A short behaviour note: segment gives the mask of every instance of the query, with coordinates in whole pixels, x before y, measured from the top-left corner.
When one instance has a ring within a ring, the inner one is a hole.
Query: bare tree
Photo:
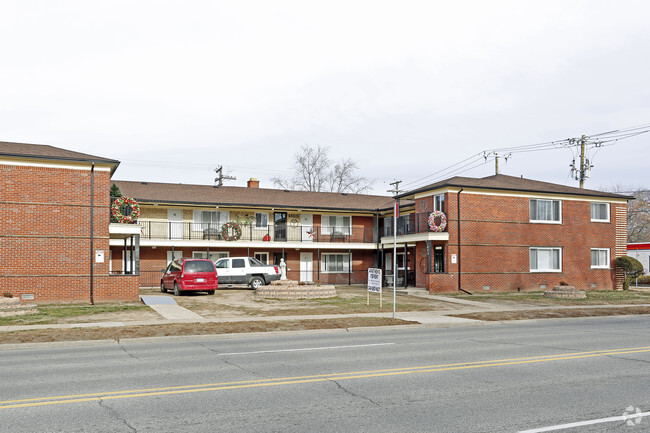
[[[647,242],[650,241],[650,190],[642,186],[636,187],[629,187],[618,184],[608,189],[612,192],[634,196],[634,200],[631,200],[628,204],[627,222],[628,240],[629,243]]]
[[[273,183],[280,188],[287,189],[321,192],[325,191],[343,193],[365,193],[372,187],[372,180],[358,176],[354,174],[358,167],[357,163],[350,159],[342,159],[340,163],[332,164],[328,154],[330,149],[327,145],[323,147],[319,145],[315,148],[305,144],[294,156],[294,176],[288,179],[277,176],[272,178]]]

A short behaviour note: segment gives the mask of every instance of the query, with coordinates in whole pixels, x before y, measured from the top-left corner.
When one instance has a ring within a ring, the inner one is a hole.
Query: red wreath
[[[111,211],[113,216],[117,222],[127,224],[132,224],[136,222],[140,215],[140,209],[139,205],[136,200],[130,197],[120,197],[115,199],[111,207]],[[121,210],[121,207],[124,207],[128,205],[131,209],[131,215],[124,215]]]

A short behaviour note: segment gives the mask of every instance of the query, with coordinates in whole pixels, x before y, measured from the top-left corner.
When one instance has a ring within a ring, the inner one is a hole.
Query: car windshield
[[[188,273],[205,272],[215,272],[214,264],[210,261],[204,260],[206,261],[189,261],[185,263],[184,271]]]

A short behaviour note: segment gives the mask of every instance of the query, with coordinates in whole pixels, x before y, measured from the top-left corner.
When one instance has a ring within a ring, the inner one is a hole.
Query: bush
[[[616,267],[621,269],[625,276],[623,284],[623,289],[626,290],[628,289],[631,281],[635,279],[643,273],[643,265],[637,260],[631,257],[627,256],[623,256],[617,258],[614,263],[615,263]]]
[[[650,275],[646,275],[644,276],[639,276],[638,279],[638,283],[641,284],[650,284]]]
[[[13,298],[13,294],[8,292],[4,292],[3,295],[3,297],[9,298]]]

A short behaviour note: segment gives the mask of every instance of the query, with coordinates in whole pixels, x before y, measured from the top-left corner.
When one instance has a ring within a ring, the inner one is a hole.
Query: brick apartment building
[[[109,240],[111,236],[129,236],[109,233],[109,206],[110,178],[120,162],[113,160],[48,146],[18,143],[0,142],[0,258],[0,292],[39,302],[60,301],[91,301],[91,289],[93,301],[138,300],[138,277],[133,275],[109,276]]]
[[[393,197],[381,196],[305,192],[260,188],[257,180],[251,179],[246,187],[240,187],[115,181],[123,195],[137,199],[142,214],[131,224],[112,222],[109,217],[111,177],[120,162],[48,146],[0,142],[0,274],[1,291],[36,301],[89,301],[92,291],[94,301],[138,299],[138,286],[158,286],[162,269],[175,257],[253,256],[269,264],[285,259],[290,280],[342,284],[365,284],[369,266],[382,268],[387,287],[392,284],[394,274],[399,286],[418,286],[433,292],[541,290],[565,282],[580,289],[612,289],[620,287],[621,279],[612,265],[615,258],[626,254],[626,204],[631,197],[502,175],[480,178],[455,177],[400,195],[400,213],[394,234]]]
[[[480,179],[456,177],[403,194],[398,198],[413,200],[412,213],[407,224],[411,232],[407,237],[415,258],[416,286],[428,288],[430,292],[460,290],[474,292],[486,290],[536,290],[550,288],[563,282],[581,289],[613,289],[621,286],[621,275],[617,276],[613,264],[615,258],[626,254],[627,220],[627,202],[631,197],[502,175],[495,175]],[[431,233],[426,223],[430,210],[442,210],[446,215],[448,225],[445,233]]]

